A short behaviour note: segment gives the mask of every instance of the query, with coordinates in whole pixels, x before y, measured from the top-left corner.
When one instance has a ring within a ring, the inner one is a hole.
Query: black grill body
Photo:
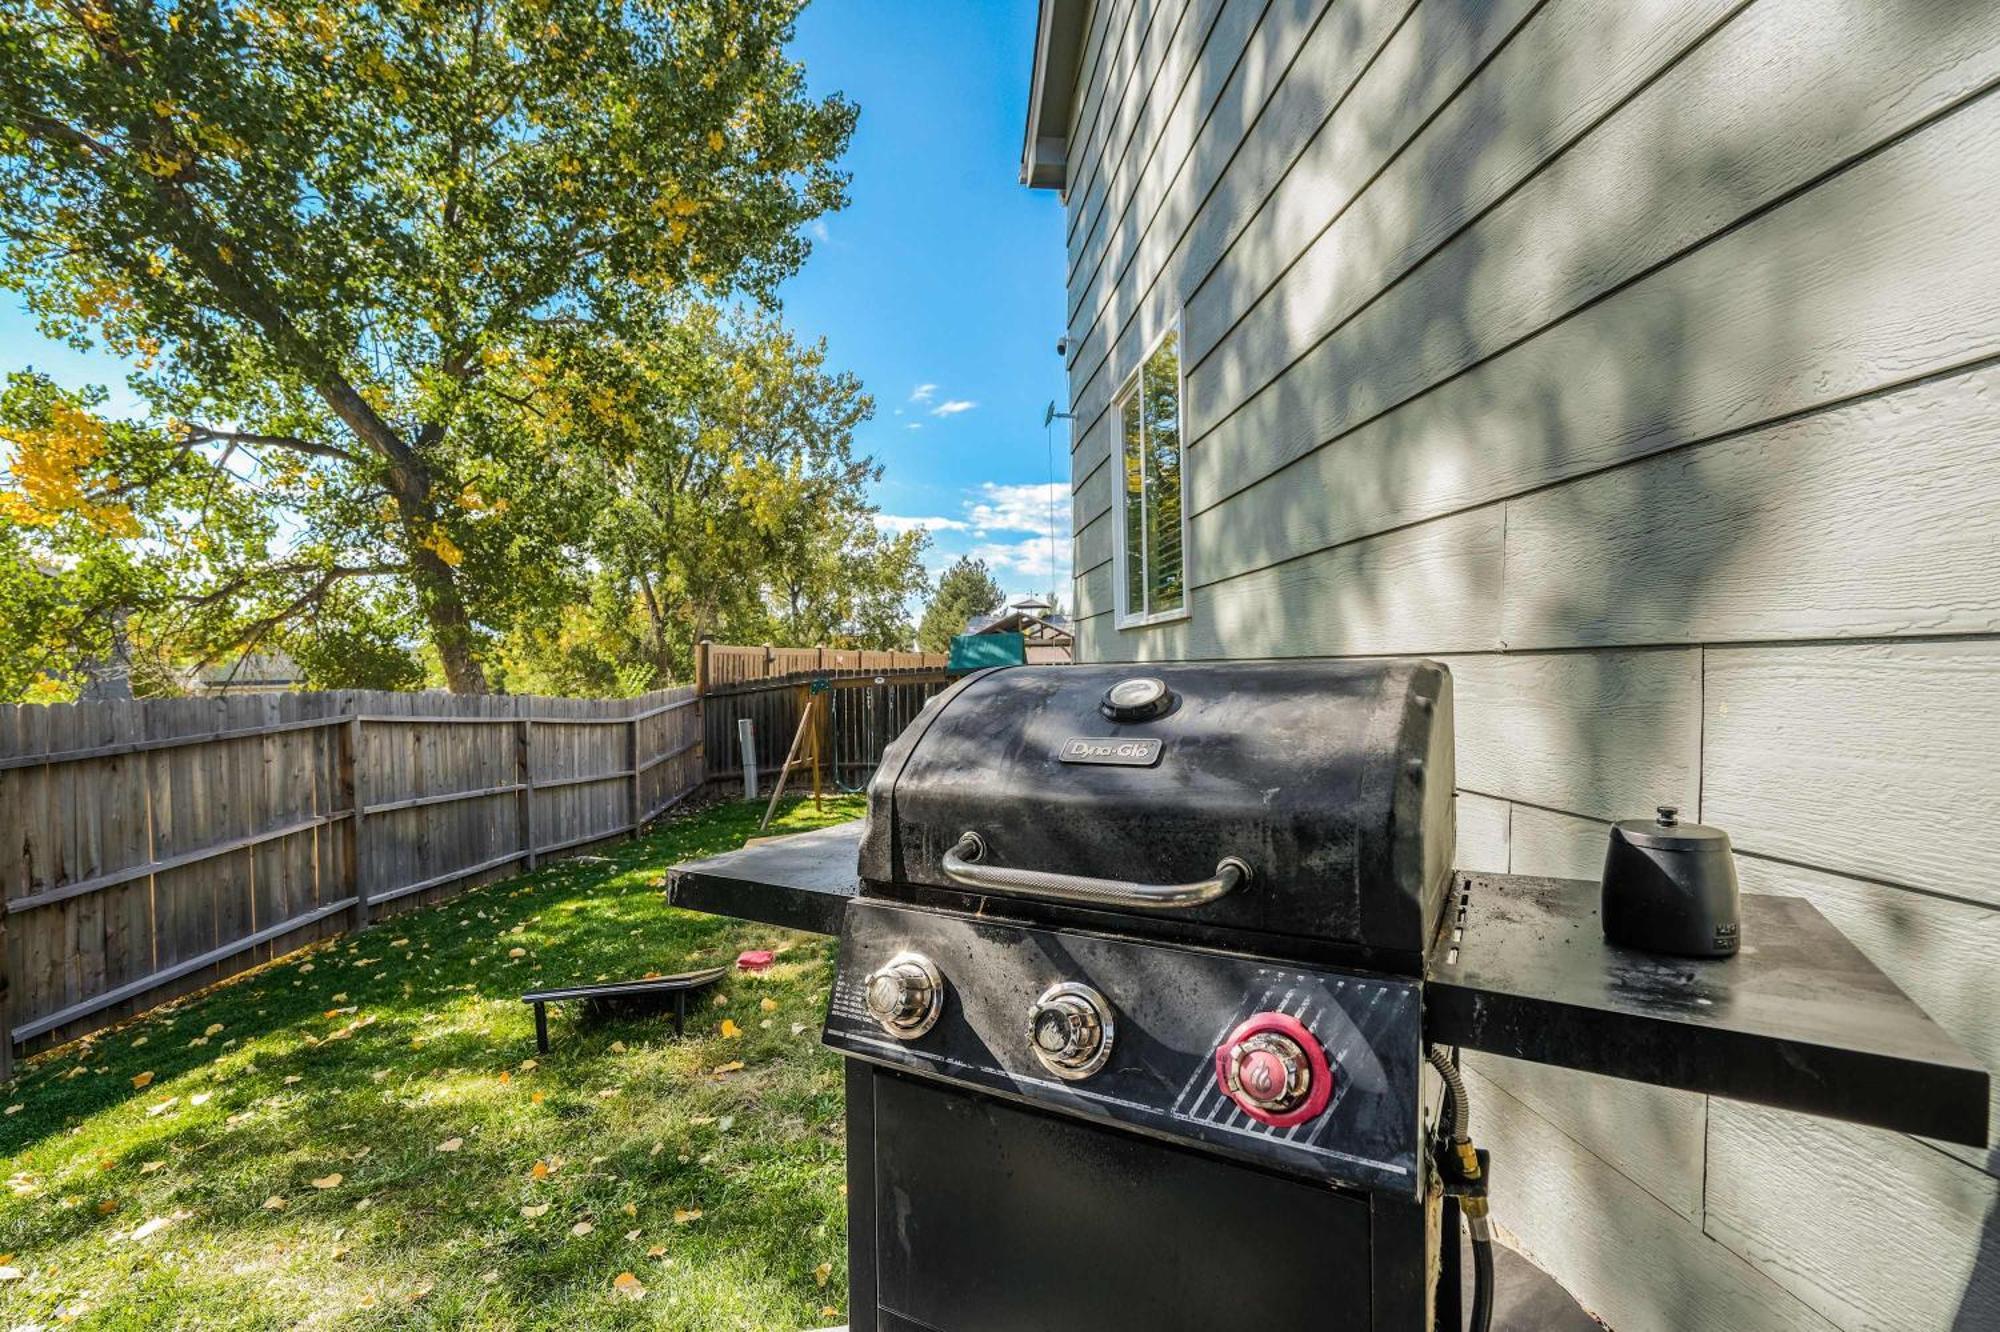
[[[1246,887],[1205,905],[1170,912],[1048,907],[1032,897],[984,904],[1019,916],[1278,955],[1348,962],[1417,975],[1450,883],[1454,845],[1451,681],[1447,669],[1429,661],[1291,662],[1013,668],[973,675],[943,695],[889,748],[870,790],[869,824],[858,865],[868,893],[942,907],[978,906],[942,868],[945,855],[967,830],[980,834],[996,864],[1102,878],[1201,879],[1225,856],[1239,856],[1252,870]],[[1101,708],[1108,690],[1134,677],[1158,679],[1172,699],[1164,715],[1131,723],[1107,719]],[[1151,763],[1074,761],[1066,755],[1074,741],[1159,742]]]
[[[1004,669],[971,677],[938,698],[889,751],[875,781],[859,861],[862,894],[846,912],[825,1041],[851,1057],[848,1078],[852,1327],[967,1332],[1006,1329],[1428,1329],[1439,1250],[1422,1065],[1422,957],[1451,889],[1451,678],[1434,662],[1394,661]],[[1294,1043],[1325,1058],[1306,1078],[1331,1090],[1302,1122],[1262,1122],[1223,1090],[1216,1053],[1249,1023],[1281,1020]],[[1085,1074],[1065,1073],[1036,1050],[1041,999],[1067,985],[1093,995],[1109,1054]],[[1250,872],[1218,895],[1176,906],[1065,895],[1068,881],[1177,886],[1209,879],[1232,857]],[[871,1006],[871,989],[898,959],[931,1006],[911,1002],[911,1030],[898,1030]],[[1002,891],[967,879],[966,834],[977,834],[977,870],[1038,870],[1053,887]],[[1165,687],[1150,716],[1119,721],[1106,695],[1132,679]]]
[[[1990,1075],[1803,898],[1743,896],[1740,952],[1722,959],[1663,957],[1605,939],[1598,882],[1454,873],[1450,676],[1434,662],[1298,662],[1010,669],[971,675],[932,701],[889,750],[871,788],[869,821],[755,845],[674,869],[669,893],[678,904],[841,936],[824,1040],[847,1055],[851,1323],[856,1332],[910,1332],[1458,1329],[1458,1210],[1482,1219],[1486,1166],[1472,1179],[1457,1143],[1441,1143],[1439,1075],[1419,1056],[1456,1046],[1986,1147]]]

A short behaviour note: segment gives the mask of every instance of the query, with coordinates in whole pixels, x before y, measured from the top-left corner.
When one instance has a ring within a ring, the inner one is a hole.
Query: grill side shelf
[[[824,829],[763,840],[705,860],[676,865],[668,872],[668,901],[688,909],[826,935],[839,934],[844,913],[858,890],[856,859],[866,824],[858,820]]]
[[[1477,873],[1459,876],[1425,971],[1425,1032],[1434,1042],[1637,1081],[1739,1099],[1982,1147],[1988,1136],[1989,1074],[1823,916],[1803,898],[1747,895],[1742,900],[1743,949],[1733,959],[1695,960],[1649,954],[1606,943],[1598,919],[1599,886],[1591,881]]]

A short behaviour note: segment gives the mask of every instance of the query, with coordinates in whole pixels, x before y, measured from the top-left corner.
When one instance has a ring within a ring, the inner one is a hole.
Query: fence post
[[[697,695],[704,695],[709,691],[711,680],[711,666],[710,659],[712,640],[704,637],[696,646],[694,669],[695,688]]]
[[[14,1043],[13,1038],[13,1013],[10,950],[5,911],[0,908],[0,1084],[12,1079],[13,1073]]]
[[[370,924],[370,906],[366,881],[362,866],[364,802],[360,768],[361,720],[357,710],[340,729],[339,780],[342,796],[350,810],[347,845],[354,902],[352,913],[354,928],[359,931]]]
[[[629,796],[631,829],[630,836],[636,840],[640,835],[640,825],[643,812],[641,789],[640,721],[636,716],[630,721],[628,746],[630,766]]]
[[[538,861],[537,846],[535,833],[531,717],[521,716],[515,722],[515,747],[518,821],[521,828],[523,859],[528,870],[536,869]]]

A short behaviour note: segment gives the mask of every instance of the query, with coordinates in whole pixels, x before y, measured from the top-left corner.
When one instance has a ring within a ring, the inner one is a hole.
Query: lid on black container
[[[1729,850],[1729,835],[1722,829],[1706,825],[1680,822],[1678,807],[1661,804],[1654,819],[1636,819],[1620,821],[1614,826],[1631,844],[1654,849],[1681,851]]]

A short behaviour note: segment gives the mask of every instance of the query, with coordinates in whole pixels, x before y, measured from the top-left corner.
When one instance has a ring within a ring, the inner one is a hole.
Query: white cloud
[[[874,520],[875,526],[880,531],[893,536],[919,529],[934,531],[968,531],[969,524],[960,520],[935,516],[911,516],[884,514],[876,514]]]
[[[1068,537],[1070,494],[1067,486],[1059,482],[1004,485],[989,482],[981,484],[978,498],[967,502],[966,511],[969,524],[980,531],[1048,533],[1053,525],[1060,539]]]
[[[1031,586],[1045,586],[1052,580],[1068,582],[1071,562],[1066,542],[1058,541],[1053,550],[1046,536],[1027,538],[1017,542],[977,544],[968,552],[972,557],[985,561],[1003,583],[1012,578],[1031,580]]]
[[[932,409],[930,414],[937,417],[946,417],[962,413],[974,409],[978,404],[972,400],[954,399],[939,404]]]
[[[932,401],[938,386],[931,383],[923,383],[915,387],[910,396],[910,402],[927,403]]]
[[[922,423],[918,422],[911,422],[906,425],[907,430],[915,431],[923,429]]]
[[[824,242],[828,240],[829,234],[826,223],[822,220],[816,220],[811,223],[810,232],[818,241]]]

